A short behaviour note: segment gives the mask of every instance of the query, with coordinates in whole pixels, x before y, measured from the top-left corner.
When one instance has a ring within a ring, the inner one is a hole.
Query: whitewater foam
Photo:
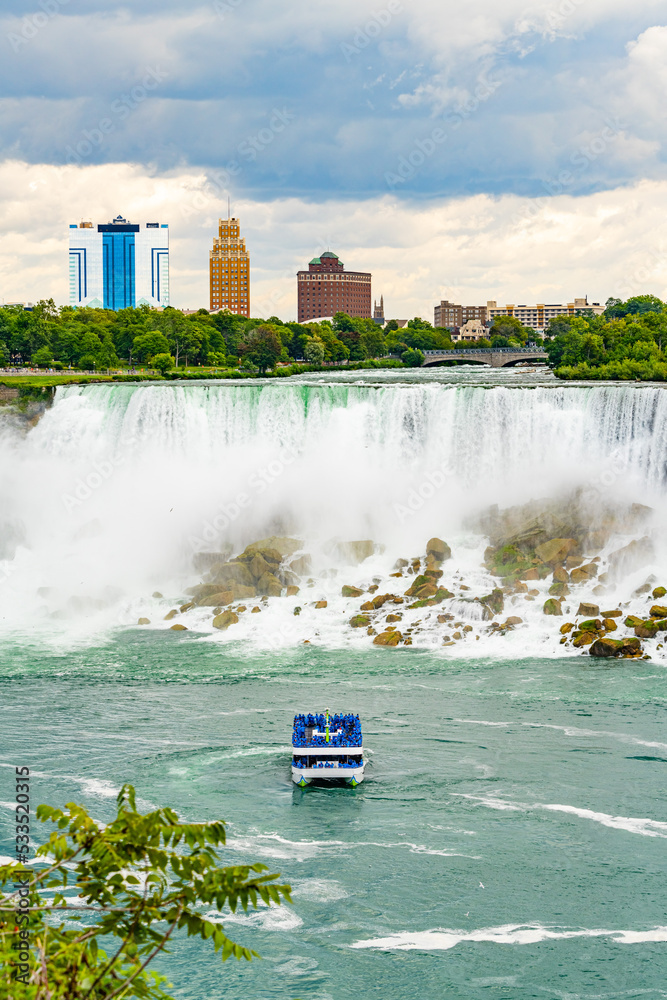
[[[496,795],[477,795],[462,793],[451,793],[456,796],[477,802],[481,805],[494,810],[505,811],[526,812],[540,810],[563,813],[572,815],[595,822],[610,828],[649,837],[667,838],[667,823],[647,818],[616,816],[599,811],[562,804],[523,803],[501,798]]]
[[[536,944],[546,940],[566,940],[578,938],[606,938],[618,944],[636,944],[654,942],[667,942],[667,925],[644,930],[563,929],[538,924],[506,925],[470,931],[442,929],[412,932],[404,931],[383,937],[357,941],[350,946],[357,949],[438,951],[451,949],[462,943],[486,943],[516,945]]]

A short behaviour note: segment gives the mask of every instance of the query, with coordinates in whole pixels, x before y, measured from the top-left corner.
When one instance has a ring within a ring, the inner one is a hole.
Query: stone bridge
[[[547,363],[547,353],[540,348],[463,348],[450,350],[423,350],[425,359],[422,367],[433,366],[445,361],[456,361],[485,364],[494,367],[503,367],[512,366],[522,362]]]

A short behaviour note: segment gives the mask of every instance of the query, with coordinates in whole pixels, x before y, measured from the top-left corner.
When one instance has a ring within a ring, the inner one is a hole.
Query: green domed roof
[[[329,251],[325,251],[321,256],[321,257],[326,258],[333,258],[337,260],[339,259],[337,255],[334,253]]]

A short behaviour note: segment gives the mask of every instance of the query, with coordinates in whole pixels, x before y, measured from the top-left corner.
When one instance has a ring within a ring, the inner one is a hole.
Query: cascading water
[[[135,624],[139,613],[162,619],[149,595],[163,592],[171,607],[198,578],[191,563],[195,552],[228,547],[236,552],[253,540],[277,533],[297,535],[314,558],[315,586],[293,601],[272,600],[265,614],[243,624],[233,638],[293,642],[309,637],[336,643],[345,634],[351,606],[340,598],[340,582],[389,585],[395,559],[421,554],[430,535],[446,538],[454,552],[443,582],[465,579],[473,597],[494,585],[481,563],[487,539],[467,527],[472,516],[495,504],[502,507],[580,489],[660,507],[666,481],[667,395],[662,388],[630,385],[574,386],[517,384],[516,374],[497,385],[466,384],[460,372],[457,385],[429,378],[371,384],[360,381],[219,383],[206,385],[104,385],[58,388],[53,406],[25,436],[7,423],[1,441],[0,525],[3,531],[0,568],[3,627],[21,632],[37,629],[42,634],[89,635],[92,628]],[[333,540],[372,539],[382,550],[359,567],[345,567],[330,556]],[[541,600],[522,608],[540,627],[531,641],[546,643]],[[306,610],[311,595],[331,602],[325,625]],[[305,607],[296,628],[293,607],[298,602]],[[210,633],[210,616],[193,622]]]

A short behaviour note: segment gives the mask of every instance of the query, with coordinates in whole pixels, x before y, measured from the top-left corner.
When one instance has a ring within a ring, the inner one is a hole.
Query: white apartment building
[[[587,298],[575,298],[573,302],[565,304],[537,304],[532,306],[507,304],[499,307],[496,301],[487,301],[487,320],[490,325],[497,316],[514,316],[525,326],[532,328],[537,333],[542,335],[551,319],[563,315],[575,315],[579,312],[589,310],[598,316],[604,312],[605,307],[599,303],[588,303]]]

